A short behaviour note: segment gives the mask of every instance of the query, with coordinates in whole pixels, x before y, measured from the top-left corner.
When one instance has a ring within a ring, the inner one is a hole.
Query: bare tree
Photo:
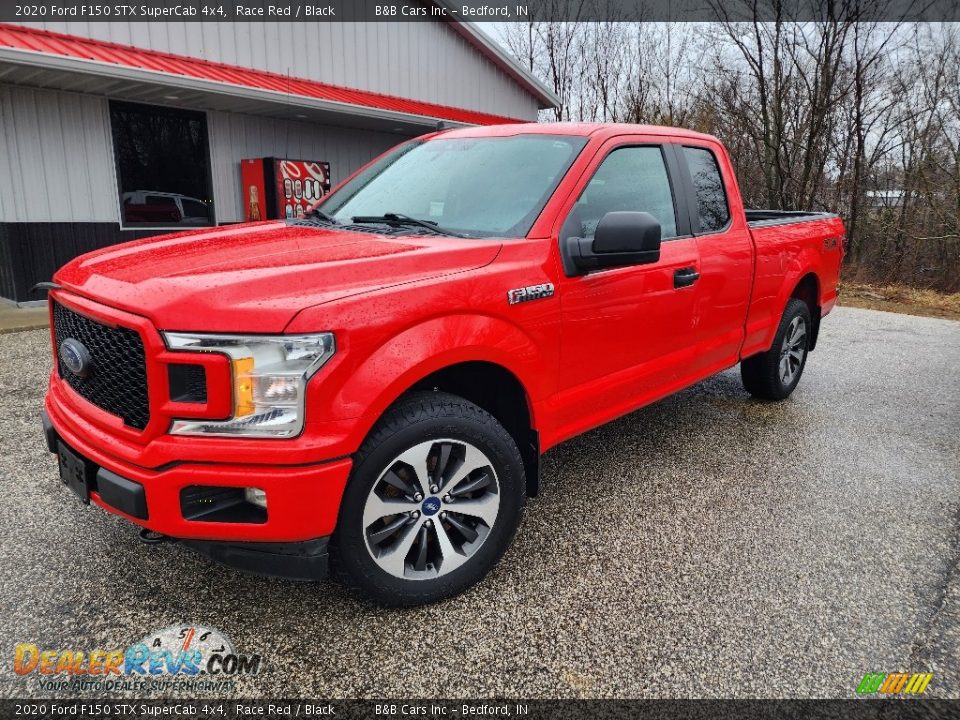
[[[562,102],[548,119],[650,123],[688,127],[718,136],[730,150],[746,205],[779,209],[822,209],[843,213],[848,229],[847,277],[960,290],[960,29],[950,24],[875,22],[864,19],[890,13],[895,0],[810,0],[804,11],[820,13],[803,21],[787,12],[800,6],[782,0],[706,0],[715,3],[716,23],[619,23],[614,15],[604,22],[547,22],[513,26],[507,41],[514,53],[556,91]],[[586,0],[573,11],[584,12]]]
[[[546,16],[560,19],[547,21],[530,21],[526,23],[511,23],[506,26],[505,42],[509,50],[526,64],[529,69],[548,84],[559,99],[558,106],[552,110],[553,120],[562,121],[571,119],[571,102],[582,75],[579,53],[584,49],[583,37],[585,26],[579,22],[587,7],[587,0],[575,0],[568,2],[561,0],[547,0],[541,4]]]

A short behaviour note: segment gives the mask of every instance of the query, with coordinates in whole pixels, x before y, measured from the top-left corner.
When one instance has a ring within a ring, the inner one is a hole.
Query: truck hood
[[[113,246],[80,257],[63,267],[54,278],[64,289],[105,304],[149,318],[160,330],[281,333],[294,315],[305,308],[392,286],[475,269],[491,263],[502,247],[497,241],[464,239],[439,236],[396,236],[272,222],[201,230],[156,237]]]

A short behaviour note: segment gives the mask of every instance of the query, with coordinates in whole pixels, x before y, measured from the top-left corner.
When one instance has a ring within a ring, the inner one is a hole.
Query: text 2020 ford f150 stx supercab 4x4
[[[835,215],[744,210],[726,149],[711,136],[670,128],[620,125],[517,125],[444,131],[403,143],[342,182],[308,218],[192,231],[128,243],[81,256],[61,269],[49,286],[54,363],[43,418],[50,451],[58,455],[61,477],[83,499],[220,560],[257,572],[314,580],[331,568],[338,577],[383,604],[415,604],[447,597],[478,581],[504,552],[518,524],[526,498],[537,493],[539,455],[563,441],[739,363],[746,390],[760,398],[780,401],[794,391],[823,318],[834,306],[844,243],[843,223]]]

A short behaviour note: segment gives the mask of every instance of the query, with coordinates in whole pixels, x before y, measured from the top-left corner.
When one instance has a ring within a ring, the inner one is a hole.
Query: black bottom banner
[[[896,720],[902,718],[960,718],[960,700],[534,700],[496,699],[479,701],[471,700],[216,700],[26,700],[0,699],[0,718],[123,718],[216,718],[230,720],[241,718],[324,720],[328,718],[352,718],[378,720],[396,720],[412,718],[454,718],[458,719],[519,718],[526,720],[546,720],[623,718],[633,720],[664,720],[730,718],[745,720],[773,718],[803,719],[816,718]]]

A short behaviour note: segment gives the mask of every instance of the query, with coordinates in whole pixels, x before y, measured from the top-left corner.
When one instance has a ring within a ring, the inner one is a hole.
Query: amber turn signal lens
[[[234,383],[234,399],[235,409],[234,416],[238,417],[252,414],[256,409],[253,399],[253,380],[251,376],[254,366],[254,358],[247,357],[232,360]]]

